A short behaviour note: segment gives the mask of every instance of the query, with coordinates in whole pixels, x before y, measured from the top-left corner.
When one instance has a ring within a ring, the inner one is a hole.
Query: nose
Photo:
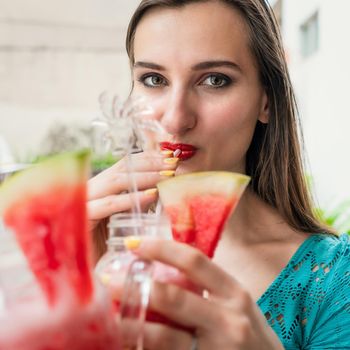
[[[169,134],[174,135],[181,135],[194,128],[197,122],[197,117],[195,111],[195,100],[193,95],[189,92],[184,89],[173,91],[169,94],[166,105],[165,105],[163,114],[161,118],[161,123],[164,128]]]

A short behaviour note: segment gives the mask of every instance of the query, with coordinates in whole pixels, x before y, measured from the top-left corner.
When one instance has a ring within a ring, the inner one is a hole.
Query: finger
[[[111,195],[101,198],[90,201],[87,204],[88,216],[89,220],[99,220],[109,216],[115,213],[124,212],[130,210],[135,206],[135,202],[139,200],[141,207],[146,207],[150,205],[157,200],[158,195],[156,190],[152,189],[148,191],[141,191],[130,194],[129,193],[117,195]]]
[[[167,153],[149,152],[141,152],[136,154],[132,154],[129,158],[125,157],[115,164],[109,168],[105,170],[108,173],[135,171],[144,172],[154,171],[162,169],[175,169],[178,163],[178,158],[175,158]]]
[[[229,297],[237,291],[242,290],[237,281],[231,276],[215,264],[206,256],[197,249],[185,244],[169,240],[153,239],[142,240],[140,245],[135,252],[142,258],[153,260],[157,260],[177,268],[196,284],[201,286],[212,294],[221,297]]]
[[[158,176],[157,179],[148,178],[148,182],[145,185],[142,181],[139,185],[139,190],[148,187],[153,187],[154,184],[165,176],[170,176],[174,174],[170,172],[164,175],[164,171],[177,169],[178,159],[164,155],[150,156],[149,153],[143,152],[132,156],[129,166],[126,158],[124,158],[112,166],[91,179],[88,181],[88,196],[89,200],[96,199],[105,196],[122,192],[129,189],[130,175],[130,171],[132,171],[136,178],[138,173],[150,173],[149,176]],[[147,181],[145,177],[140,174],[139,178],[135,179],[136,183],[141,180]]]
[[[214,346],[208,346],[209,349],[215,349],[232,348],[233,344],[237,344],[237,349],[243,349],[241,345],[247,338],[251,338],[251,330],[259,324],[263,327],[269,328],[264,317],[249,297],[249,307],[237,308],[236,298],[229,298],[226,305],[222,303],[217,303],[204,299],[198,295],[174,285],[154,282],[150,297],[149,305],[150,309],[155,311],[181,326],[190,329],[195,329],[194,333],[198,336],[199,346],[204,341],[203,336],[217,344]],[[218,337],[221,331],[224,336]],[[226,346],[231,343],[230,347]]]
[[[130,159],[131,166],[135,166],[146,171],[150,171],[153,169],[158,169],[159,166],[167,168],[169,167],[173,168],[173,166],[177,164],[179,159],[175,157],[173,157],[173,153],[168,151],[163,151],[159,153],[151,152],[145,151],[147,152],[142,152],[138,154],[132,155]]]
[[[123,192],[132,190],[131,183],[130,174],[122,173],[115,173],[113,174],[109,174],[102,178],[94,178],[88,181],[88,200],[93,200],[115,194],[118,194]],[[160,171],[161,172],[134,173],[133,178],[138,190],[143,190],[155,187],[158,182],[166,178],[173,176],[175,172],[169,171],[164,172]]]
[[[184,331],[168,327],[164,325],[149,322],[145,324],[144,331],[144,349],[165,350],[175,350],[186,349],[190,350],[192,345],[192,335]]]
[[[215,315],[217,315],[219,306],[205,299],[199,295],[173,284],[168,283],[168,284],[155,281],[152,286],[152,291],[150,295],[149,305],[150,309],[155,311],[184,327],[191,329],[195,328],[208,329],[217,325],[218,321]]]

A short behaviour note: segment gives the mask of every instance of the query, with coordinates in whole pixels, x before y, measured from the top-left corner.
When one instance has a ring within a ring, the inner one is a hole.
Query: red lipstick
[[[160,146],[162,150],[169,150],[173,152],[177,150],[181,150],[180,156],[179,154],[178,157],[181,160],[186,160],[192,158],[195,154],[197,150],[197,148],[192,145],[188,144],[176,143],[164,142],[160,142]]]

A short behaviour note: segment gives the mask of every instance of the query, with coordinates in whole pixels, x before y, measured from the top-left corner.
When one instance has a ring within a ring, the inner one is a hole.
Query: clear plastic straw
[[[94,148],[97,154],[102,155],[111,152],[116,158],[122,156],[124,157],[126,165],[126,171],[129,182],[129,193],[131,197],[132,206],[131,210],[136,215],[141,215],[141,207],[139,199],[137,195],[138,189],[131,155],[144,150],[149,147],[153,148],[158,147],[155,134],[162,131],[160,124],[147,117],[152,115],[152,110],[142,98],[129,98],[124,102],[117,96],[103,92],[99,98],[101,116],[93,121],[93,127],[96,135],[94,144]],[[142,227],[136,230],[135,235],[143,234]]]
[[[100,155],[109,151],[116,157],[123,156],[125,160],[129,186],[129,193],[132,203],[132,212],[141,223],[141,207],[138,195],[138,189],[131,154],[142,151],[142,133],[138,128],[140,124],[136,122],[144,119],[143,116],[151,113],[151,110],[144,105],[142,100],[129,98],[127,101],[123,102],[116,96],[110,97],[106,92],[101,95],[99,100],[102,117],[93,121],[93,126],[98,137],[95,141],[95,150],[97,149]],[[148,306],[149,292],[145,291],[140,294],[134,295],[135,291],[139,290],[137,278],[126,282],[124,293],[124,299],[121,306],[129,305],[127,301],[140,306],[134,315],[138,325],[140,325],[137,335],[137,350],[143,350],[143,324],[145,320],[146,311]],[[151,279],[152,263],[147,261],[138,261],[142,265],[145,271],[136,274],[135,277],[144,276],[150,283]],[[145,230],[144,225],[134,225],[134,234],[137,236],[143,235]],[[123,309],[121,315],[122,320],[127,320],[127,315],[123,315]],[[142,284],[147,286],[147,283],[142,282]]]

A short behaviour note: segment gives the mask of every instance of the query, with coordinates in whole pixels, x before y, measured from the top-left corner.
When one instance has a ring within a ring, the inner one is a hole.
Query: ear
[[[266,125],[269,121],[269,106],[268,99],[266,93],[264,91],[262,99],[261,108],[258,120],[262,123]]]

